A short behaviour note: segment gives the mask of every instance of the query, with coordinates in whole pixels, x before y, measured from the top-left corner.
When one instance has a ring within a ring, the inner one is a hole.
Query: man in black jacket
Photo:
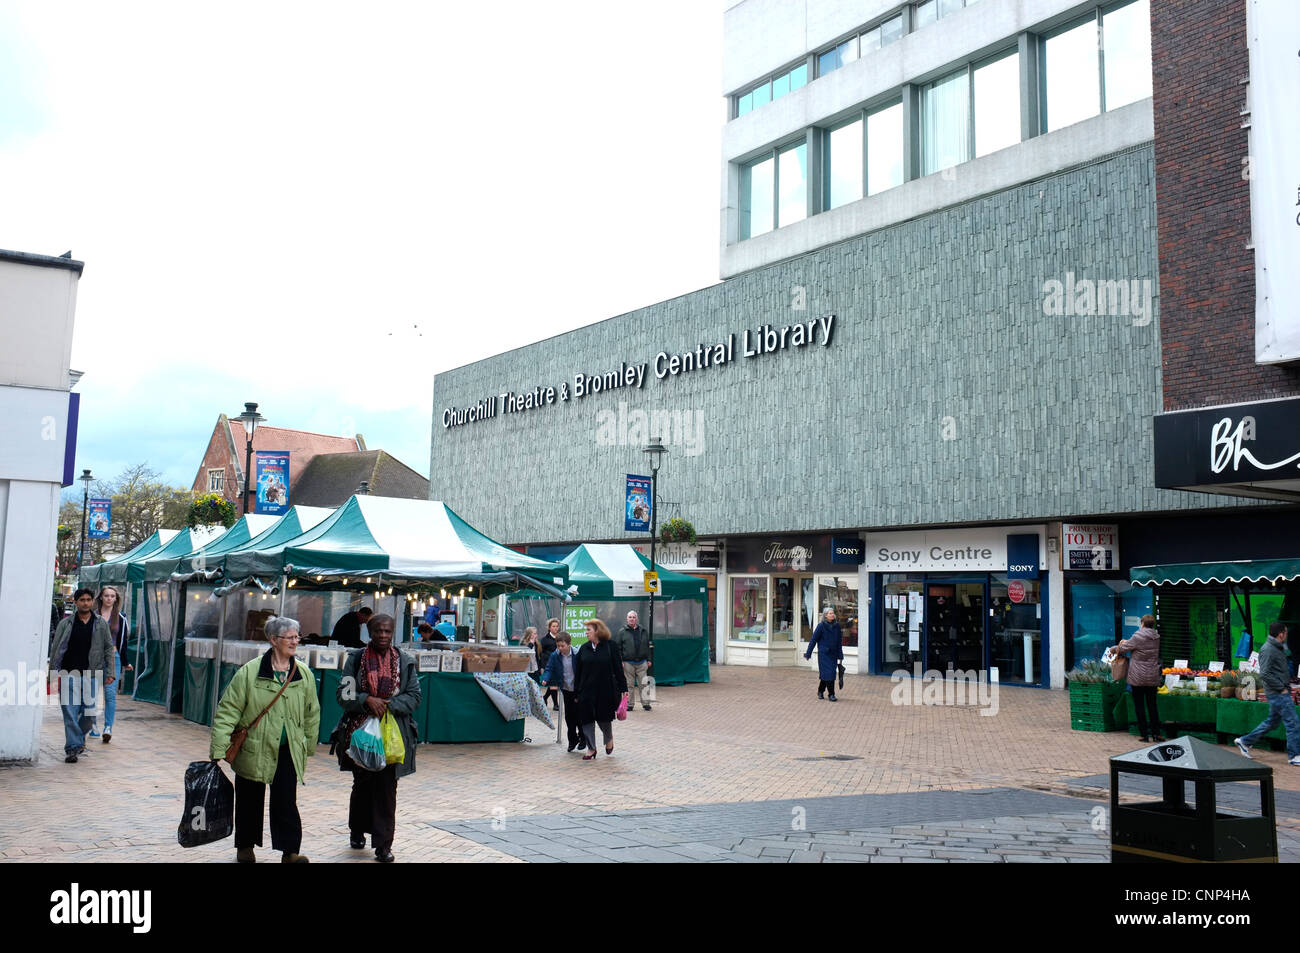
[[[74,595],[76,612],[58,622],[50,647],[49,666],[51,673],[58,673],[60,680],[60,701],[63,712],[65,732],[65,762],[74,764],[85,752],[85,734],[93,723],[93,713],[97,704],[100,687],[115,681],[116,659],[111,633],[107,622],[94,613],[94,593],[89,588],[80,588]]]
[[[364,644],[360,635],[361,626],[367,623],[373,613],[369,607],[362,606],[356,610],[347,613],[338,620],[332,632],[331,639],[348,648],[362,648]]]
[[[648,677],[651,645],[648,633],[639,626],[638,614],[634,611],[627,613],[625,627],[613,637],[623,661],[623,668],[629,691],[629,710],[634,707],[636,695],[636,685],[639,678],[640,686],[640,694],[643,710],[651,711]]]
[[[1289,764],[1300,766],[1300,721],[1290,691],[1290,677],[1285,648],[1288,633],[1287,626],[1280,621],[1270,624],[1269,637],[1260,651],[1259,666],[1260,680],[1266,689],[1269,713],[1261,724],[1247,735],[1234,740],[1242,755],[1250,758],[1249,749],[1281,721],[1285,727]]]

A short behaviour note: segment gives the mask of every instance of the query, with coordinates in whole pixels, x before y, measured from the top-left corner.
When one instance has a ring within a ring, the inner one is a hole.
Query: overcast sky
[[[492,4],[276,2],[253,3],[7,2],[0,8],[0,248],[55,255],[69,250],[87,265],[79,286],[72,367],[85,371],[77,465],[109,478],[131,463],[147,462],[173,484],[190,486],[217,415],[255,399],[274,425],[330,433],[355,433],[427,475],[434,373],[717,282],[718,267],[719,151],[724,110],[721,86],[721,0],[502,2]]]

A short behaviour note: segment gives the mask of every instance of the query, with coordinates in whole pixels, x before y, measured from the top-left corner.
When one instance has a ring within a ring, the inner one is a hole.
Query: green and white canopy
[[[219,573],[219,557],[230,551],[245,545],[252,539],[267,531],[281,520],[281,516],[262,514],[245,514],[221,536],[203,545],[199,549],[171,561],[170,571],[165,564],[169,560],[150,560],[146,565],[146,578],[150,581],[170,577],[173,581],[182,582],[196,578],[211,579]]]
[[[155,582],[167,579],[180,557],[193,553],[223,536],[227,531],[223,525],[203,526],[181,530],[166,544],[151,554],[131,561],[128,570],[128,582]]]
[[[232,548],[228,553],[240,553],[274,549],[299,536],[318,525],[336,510],[332,507],[316,507],[300,505],[293,505],[269,527],[243,544]]]
[[[128,566],[135,560],[148,558],[174,539],[180,531],[169,529],[158,529],[151,536],[128,551],[96,565],[87,567],[80,572],[79,581],[81,586],[89,587],[98,585],[125,584],[128,580]]]
[[[651,569],[651,561],[629,544],[585,544],[579,546],[562,561],[569,567],[569,582],[577,586],[577,595],[582,598],[614,597],[647,598],[644,586],[644,572]],[[706,592],[706,585],[701,579],[659,567],[660,595],[667,597],[699,597]]]
[[[1300,579],[1300,559],[1287,559],[1246,560],[1141,566],[1130,569],[1130,579],[1136,585],[1196,584],[1255,583],[1277,583]]]
[[[482,587],[484,597],[525,586],[556,592],[568,584],[565,564],[542,561],[507,548],[474,529],[442,502],[367,496],[353,496],[321,522],[297,537],[269,544],[265,539],[226,554],[222,559],[227,586],[257,579],[263,586],[271,579],[289,575],[300,587],[338,588],[344,578],[360,589],[363,577],[407,589],[427,585],[471,584]]]

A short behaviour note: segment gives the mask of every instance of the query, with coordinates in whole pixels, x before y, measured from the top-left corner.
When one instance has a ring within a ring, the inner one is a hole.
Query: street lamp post
[[[652,473],[651,516],[651,571],[657,571],[656,554],[658,503],[657,490],[657,475],[662,456],[668,452],[659,438],[652,436],[650,444],[642,450],[650,456]],[[654,624],[655,592],[649,593],[649,608],[648,641],[650,656],[649,660],[651,671],[654,666]]]
[[[258,425],[267,419],[258,413],[258,404],[254,402],[246,402],[244,412],[237,417],[243,423],[246,433],[246,455],[244,499],[243,512],[246,516],[251,510],[250,504],[251,482],[252,477],[251,468],[251,459],[254,433]]]
[[[84,486],[83,499],[83,509],[77,569],[79,577],[83,567],[85,550],[89,488],[94,479],[91,469],[83,469],[82,474],[78,479]]]

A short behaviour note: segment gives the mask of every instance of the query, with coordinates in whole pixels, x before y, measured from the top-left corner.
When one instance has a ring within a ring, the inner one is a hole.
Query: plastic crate
[[[1072,729],[1076,730],[1098,732],[1109,732],[1114,730],[1113,718],[1103,713],[1096,714],[1078,714],[1072,715],[1071,724]]]

